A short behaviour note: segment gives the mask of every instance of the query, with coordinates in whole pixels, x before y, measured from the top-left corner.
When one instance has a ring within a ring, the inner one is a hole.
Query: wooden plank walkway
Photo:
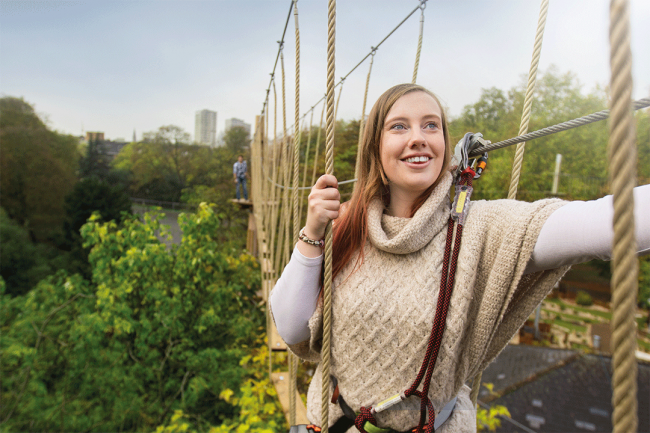
[[[278,394],[279,399],[286,419],[288,423],[290,422],[289,409],[289,372],[276,372],[271,375],[272,381]],[[298,392],[296,390],[296,424],[309,424],[306,413],[306,409]]]
[[[273,321],[271,319],[271,330],[270,334],[271,342],[271,347],[272,351],[287,351],[287,347],[285,343],[280,336]]]

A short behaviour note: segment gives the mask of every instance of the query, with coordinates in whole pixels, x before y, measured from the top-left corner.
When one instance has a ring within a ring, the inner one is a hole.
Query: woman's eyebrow
[[[404,116],[399,116],[395,117],[385,119],[385,124],[391,123],[397,121],[408,121],[409,119],[408,117]],[[431,113],[423,116],[422,115],[422,119],[429,119],[433,118],[434,119],[441,120],[441,116],[435,113]]]

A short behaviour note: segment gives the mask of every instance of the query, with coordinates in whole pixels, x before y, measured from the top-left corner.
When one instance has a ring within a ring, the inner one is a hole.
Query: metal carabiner
[[[484,139],[481,133],[470,133],[472,132],[464,134],[466,135],[456,144],[454,155],[452,159],[452,164],[457,166],[453,174],[456,180],[462,172],[469,168],[475,171],[474,179],[478,179],[480,177],[486,166],[488,158],[488,155],[486,151],[480,158],[475,158],[470,162],[469,154],[476,148],[490,144],[490,141]]]

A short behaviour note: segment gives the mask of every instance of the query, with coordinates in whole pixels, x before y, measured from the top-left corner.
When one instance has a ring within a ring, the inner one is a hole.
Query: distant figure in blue
[[[243,160],[243,155],[238,155],[238,161],[234,163],[233,168],[233,174],[234,180],[236,184],[236,196],[237,200],[241,200],[240,189],[240,184],[243,190],[244,199],[247,201],[248,199],[248,193],[246,184],[247,170],[247,166],[246,161]]]

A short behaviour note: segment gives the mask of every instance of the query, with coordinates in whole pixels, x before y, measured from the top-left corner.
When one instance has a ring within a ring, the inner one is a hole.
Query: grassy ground
[[[547,323],[556,329],[560,329],[566,333],[573,333],[580,334],[585,337],[588,330],[588,325],[596,323],[605,323],[611,321],[612,313],[608,311],[603,311],[602,307],[589,307],[577,305],[562,299],[556,298],[550,298],[545,300],[542,306],[542,310],[545,314],[546,318],[541,321]],[[639,350],[650,352],[650,334],[646,332],[642,332],[637,338]],[[643,331],[647,331],[646,317],[636,317],[637,328]],[[588,348],[588,346],[576,342],[572,342],[571,347],[578,349]]]

